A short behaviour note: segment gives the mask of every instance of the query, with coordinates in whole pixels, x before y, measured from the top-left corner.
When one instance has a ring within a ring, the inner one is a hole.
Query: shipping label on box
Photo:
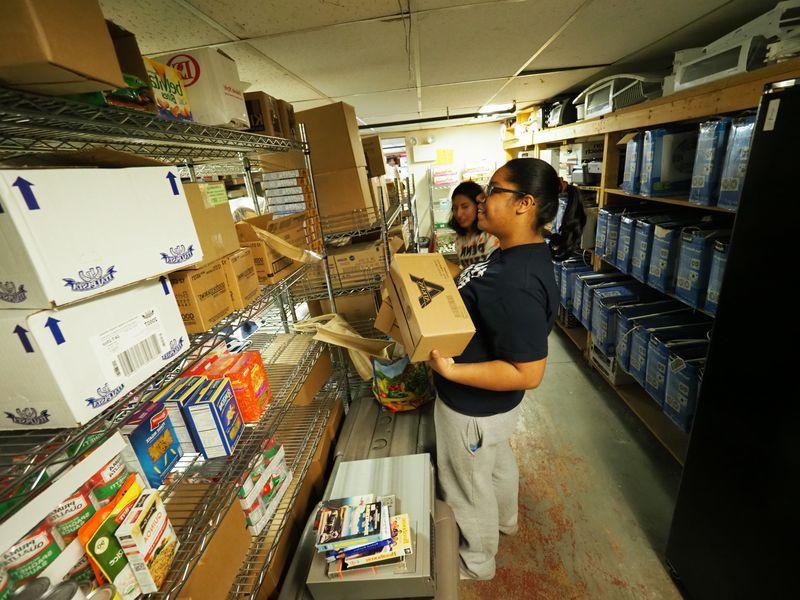
[[[53,304],[60,306],[81,300],[199,262],[203,258],[199,242],[179,179],[174,169],[166,167],[138,167],[117,169],[95,168],[0,170],[0,258],[0,308],[48,308]]]
[[[0,429],[19,429],[71,427],[88,422],[188,349],[188,338],[168,280],[154,280],[55,311],[0,310],[0,325],[9,335],[0,336],[0,350],[4,359],[0,363],[0,379],[5,383],[0,398]]]
[[[444,257],[439,254],[396,254],[392,259],[387,286],[404,345],[411,361],[416,362],[427,360],[433,348],[439,350],[443,357],[459,356],[475,333],[475,328],[446,265]]]
[[[143,57],[158,114],[162,118],[181,121],[193,121],[193,116],[188,94],[185,88],[180,74],[172,67],[147,57]]]
[[[183,188],[201,247],[204,264],[212,262],[239,249],[239,243],[232,216],[224,183],[220,182],[211,183],[191,183],[183,184]]]
[[[252,253],[249,248],[243,248],[223,258],[222,263],[225,274],[226,283],[234,310],[241,310],[253,302],[259,294],[260,288]]]
[[[181,457],[183,452],[166,408],[162,402],[146,402],[120,430],[126,442],[127,447],[122,454],[128,468],[139,473],[152,487],[157,488],[162,485],[171,470]]]
[[[243,425],[230,382],[226,377],[218,380],[208,381],[195,391],[193,395],[186,404],[187,424],[192,428],[195,438],[198,442],[203,456],[207,459],[230,455],[242,433]]]
[[[172,273],[170,277],[175,291],[175,297],[187,331],[191,333],[200,333],[208,330],[218,323],[234,310],[226,282],[225,273],[221,261],[217,261],[200,269],[183,271]]]
[[[250,126],[242,88],[235,62],[220,50],[215,48],[201,48],[196,50],[160,55],[155,58],[178,71],[181,76],[189,97],[195,121],[209,125],[228,126],[245,129]]]

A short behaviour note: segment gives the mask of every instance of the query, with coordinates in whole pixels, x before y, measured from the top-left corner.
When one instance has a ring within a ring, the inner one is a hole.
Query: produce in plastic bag
[[[372,357],[373,373],[372,388],[373,394],[378,402],[392,412],[398,412],[412,410],[435,399],[435,391],[431,372],[426,363],[410,363],[407,355],[394,360],[382,360]]]

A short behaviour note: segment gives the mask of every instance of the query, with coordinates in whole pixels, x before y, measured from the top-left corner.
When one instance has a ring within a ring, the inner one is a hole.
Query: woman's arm
[[[455,363],[452,358],[442,358],[437,350],[433,350],[428,365],[443,377],[453,382],[493,391],[513,391],[537,388],[541,382],[545,370],[546,358],[535,361],[518,363],[501,360],[496,360],[477,363]]]

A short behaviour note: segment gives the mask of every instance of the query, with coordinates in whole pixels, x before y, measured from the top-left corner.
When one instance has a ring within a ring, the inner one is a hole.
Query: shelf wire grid
[[[239,157],[244,154],[285,151],[304,148],[301,142],[231,129],[204,125],[192,122],[164,120],[152,112],[117,107],[95,106],[60,97],[47,96],[0,87],[0,153],[11,154],[62,151],[75,151],[101,147],[142,155],[172,162],[181,162],[186,160],[205,161]]]
[[[352,272],[343,277],[338,274],[335,270],[331,269],[330,276],[333,296],[338,297],[359,294],[380,289],[387,274],[382,270],[378,272],[366,270]],[[320,266],[310,269],[308,275],[294,284],[289,291],[292,298],[307,301],[328,299],[328,293],[324,275]]]
[[[326,216],[321,218],[322,229],[326,232],[324,238],[326,244],[340,245],[346,242],[351,238],[373,234],[381,231],[381,222],[380,211],[373,207]],[[385,210],[387,230],[395,222],[401,211],[401,205],[399,201],[395,201]]]
[[[331,412],[336,401],[343,398],[344,390],[339,382],[332,380],[328,387],[321,392],[309,406],[294,406],[278,431],[279,441],[285,445],[288,466],[293,473],[293,478],[270,523],[260,535],[253,538],[247,556],[234,580],[228,595],[229,600],[245,598],[252,599],[256,598],[289,523],[304,481],[320,442],[324,435]]]
[[[161,490],[181,545],[175,556],[170,570],[159,592],[150,594],[148,598],[169,599],[177,597],[228,511],[234,503],[240,482],[261,452],[264,442],[273,437],[292,410],[295,396],[324,350],[324,345],[315,341],[308,334],[273,334],[263,333],[251,344],[251,349],[270,352],[270,358],[265,363],[273,396],[268,408],[258,423],[246,426],[232,456],[225,459],[204,460],[195,456],[190,468],[181,473]]]
[[[231,314],[207,332],[190,337],[188,350],[132,390],[117,403],[88,423],[76,428],[40,431],[4,431],[0,437],[0,499],[14,498],[19,507],[42,490],[48,481],[56,477],[78,462],[83,455],[101,445],[121,426],[129,420],[152,392],[161,388],[179,374],[198,362],[236,336],[244,337],[243,331],[257,328],[275,303],[283,301],[288,289],[305,275],[308,267],[305,265],[277,284],[263,288],[261,295],[245,309]],[[12,518],[16,507],[9,510],[4,519]],[[79,452],[69,452],[76,447],[80,448]]]

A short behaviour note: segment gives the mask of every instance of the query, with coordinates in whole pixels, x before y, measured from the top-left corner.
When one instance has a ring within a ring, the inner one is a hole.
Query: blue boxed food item
[[[200,451],[200,446],[194,437],[192,428],[187,426],[186,421],[185,405],[195,391],[207,378],[201,376],[192,376],[175,379],[170,385],[159,392],[152,400],[161,401],[167,409],[175,434],[184,453]]]
[[[714,244],[711,261],[711,266],[709,274],[709,279],[704,307],[706,311],[715,314],[719,300],[723,277],[727,259],[728,248],[729,244],[724,240],[717,240]]]
[[[612,264],[616,264],[616,257],[621,217],[621,213],[613,212],[609,212],[607,223],[605,238],[605,251],[602,257],[608,262]]]
[[[630,350],[630,335],[632,330],[640,324],[645,325],[659,320],[680,322],[680,319],[687,319],[692,318],[691,310],[680,302],[670,299],[665,299],[619,306],[614,309],[616,328],[612,342],[615,348],[615,356],[620,365],[627,372],[629,368]]]
[[[647,359],[651,335],[658,335],[667,340],[682,336],[697,336],[706,334],[711,328],[710,322],[704,322],[688,324],[679,320],[679,324],[657,326],[649,324],[645,325],[641,324],[633,329],[630,335],[630,347],[629,372],[641,386],[645,388]]]
[[[637,282],[629,282],[621,285],[606,287],[595,290],[592,299],[591,330],[593,343],[603,354],[609,355],[613,352],[616,327],[616,323],[613,310],[617,306],[639,302],[653,298],[657,293]]]
[[[643,143],[643,155],[640,179],[640,194],[646,196],[674,196],[689,193],[698,135],[698,131],[671,131],[664,128],[646,130]]]
[[[680,224],[664,223],[655,226],[653,230],[653,238],[651,246],[647,278],[647,284],[665,293],[673,293],[675,284],[675,271],[680,250],[680,236],[684,226]]]
[[[692,176],[689,201],[695,204],[710,206],[716,205],[719,191],[719,184],[731,120],[728,116],[700,123],[698,141]]]
[[[158,488],[164,481],[172,469],[182,456],[183,452],[166,408],[161,401],[146,402],[120,430],[126,443],[126,447],[122,452],[123,459],[129,469],[134,470],[154,488]]]
[[[632,135],[626,144],[626,149],[623,173],[623,180],[621,185],[621,189],[628,193],[635,194],[639,194],[640,178],[640,174],[642,162],[643,133],[639,132]]]
[[[600,287],[607,287],[617,285],[621,282],[630,281],[630,277],[622,273],[615,272],[609,273],[593,273],[581,274],[583,291],[580,314],[576,316],[587,329],[590,329],[591,323],[591,314],[593,295],[594,290]]]
[[[634,215],[624,215],[620,218],[619,235],[618,233],[617,248],[614,263],[621,272],[630,273],[631,265],[631,251],[633,240],[633,236],[637,217]]]
[[[577,273],[590,271],[591,267],[585,264],[582,259],[569,259],[562,263],[561,281],[560,296],[561,304],[571,312],[575,276]]]
[[[755,122],[755,115],[734,119],[729,136],[720,182],[720,188],[717,206],[733,210],[738,208],[747,167],[751,143]]]
[[[659,225],[674,223],[680,223],[674,214],[651,215],[638,218],[635,224],[630,259],[630,272],[637,280],[647,283],[655,228]],[[685,218],[683,222],[691,222]]]
[[[666,389],[666,379],[670,355],[674,352],[682,349],[701,348],[707,352],[709,343],[707,339],[701,338],[681,337],[677,339],[666,340],[660,335],[656,334],[651,336],[649,344],[646,364],[645,389],[652,398],[663,408]]]
[[[187,426],[193,431],[193,435],[203,456],[207,459],[231,455],[242,432],[243,424],[229,379],[224,377],[216,380],[207,380],[196,389],[184,405]]]
[[[609,210],[605,208],[598,210],[595,240],[595,245],[594,249],[595,255],[601,257],[605,255],[605,245],[608,222],[608,218],[610,214]]]
[[[696,408],[703,372],[705,368],[707,348],[701,347],[676,349],[670,356],[667,373],[665,399],[662,409],[665,415],[682,430],[688,433],[691,427]]]
[[[694,227],[688,227],[682,231],[679,257],[676,272],[675,295],[697,309],[704,306],[710,271],[712,249],[716,240],[730,235],[730,229],[702,229]]]

